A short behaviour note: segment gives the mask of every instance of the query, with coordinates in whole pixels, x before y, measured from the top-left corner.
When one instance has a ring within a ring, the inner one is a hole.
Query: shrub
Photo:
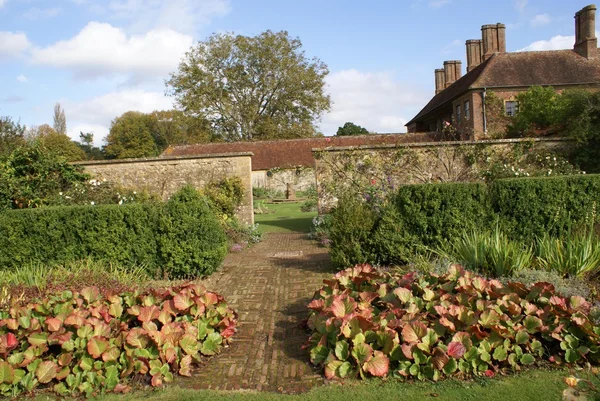
[[[338,273],[319,291],[308,306],[310,310],[308,325],[312,333],[306,345],[309,350],[311,362],[324,368],[326,378],[381,376],[393,375],[398,377],[434,380],[457,374],[491,376],[531,365],[539,364],[542,358],[550,363],[597,363],[600,358],[600,327],[592,325],[588,316],[591,305],[579,296],[564,298],[556,294],[553,285],[540,282],[530,287],[516,282],[505,285],[496,280],[487,280],[455,265],[444,275],[411,273],[401,276],[379,273],[368,265],[361,265]]]
[[[238,177],[232,177],[230,178],[225,178],[218,181],[209,183],[202,191],[208,198],[213,206],[217,215],[224,215],[230,218],[234,217],[236,211],[241,204],[244,196],[244,191],[241,179]]]
[[[308,199],[302,203],[301,208],[300,208],[302,212],[316,212],[318,207],[317,200],[313,199]]]
[[[23,306],[16,305],[0,313],[0,394],[13,397],[24,392],[30,392],[37,388],[50,388],[59,395],[90,395],[105,391],[123,392],[129,388],[125,381],[135,375],[148,378],[154,387],[173,380],[174,374],[190,376],[192,363],[200,361],[201,355],[213,355],[219,352],[235,332],[236,316],[219,295],[205,290],[202,286],[187,284],[182,286],[143,292],[136,291],[119,294],[103,294],[95,287],[89,287],[77,292],[66,291]]]
[[[144,265],[150,273],[174,277],[210,274],[218,267],[227,251],[226,238],[206,199],[185,189],[165,204],[143,204],[57,207],[7,211],[0,215],[0,267],[18,269],[23,263],[62,264],[86,258],[110,261],[125,267]]]

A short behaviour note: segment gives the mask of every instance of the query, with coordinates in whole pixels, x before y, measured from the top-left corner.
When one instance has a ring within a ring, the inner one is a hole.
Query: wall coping
[[[204,155],[182,156],[163,157],[143,158],[119,159],[88,161],[74,162],[70,164],[85,166],[102,165],[124,164],[141,163],[146,163],[170,161],[204,159],[222,158],[245,157],[251,157],[255,154],[251,152],[233,152],[229,153],[221,153]]]
[[[345,146],[322,148],[313,148],[312,153],[321,152],[336,152],[352,150],[374,150],[383,149],[406,148],[435,147],[466,145],[476,145],[505,144],[529,142],[571,142],[575,141],[569,138],[555,137],[557,138],[518,138],[489,140],[455,141],[422,142],[418,143],[402,143],[392,144],[370,145]]]

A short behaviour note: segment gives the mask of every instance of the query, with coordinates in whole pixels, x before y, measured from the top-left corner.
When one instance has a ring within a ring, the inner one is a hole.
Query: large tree
[[[56,155],[64,157],[68,161],[80,161],[86,159],[86,153],[80,148],[76,142],[72,141],[70,137],[65,134],[58,133],[51,127],[47,124],[41,124],[43,125],[30,127],[28,130],[28,138],[31,143],[36,143],[43,149]]]
[[[369,134],[369,131],[365,128],[355,124],[351,122],[346,122],[343,127],[338,127],[338,129],[336,133],[336,136],[346,136],[365,135]]]
[[[119,159],[126,158],[133,158],[155,156],[159,154],[159,149],[152,134],[152,119],[149,115],[133,111],[129,111],[112,121],[109,134],[106,139],[107,143],[104,149],[105,155],[109,158],[115,158]]]
[[[8,116],[4,117],[0,116],[0,158],[7,156],[15,149],[26,144],[25,135],[26,127],[19,122],[15,122]]]
[[[324,92],[325,84],[324,79],[329,72],[327,66],[317,58],[308,59],[301,49],[303,43],[297,38],[293,38],[285,31],[278,32],[266,31],[254,37],[250,37],[228,33],[211,35],[207,40],[200,42],[187,53],[181,62],[178,69],[167,82],[167,93],[175,97],[177,103],[187,115],[207,118],[216,136],[228,141],[302,137],[315,135],[317,131],[315,125],[321,114],[330,108],[330,98]]]
[[[66,135],[67,131],[66,118],[64,110],[58,102],[54,105],[54,117],[53,115],[54,122],[53,127],[56,132],[60,134]]]

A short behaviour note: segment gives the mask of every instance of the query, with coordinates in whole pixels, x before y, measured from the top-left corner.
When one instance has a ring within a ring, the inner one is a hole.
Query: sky
[[[0,0],[0,116],[9,116],[28,126],[52,124],[54,103],[60,102],[66,112],[68,135],[77,140],[80,132],[93,132],[96,145],[101,145],[113,119],[130,110],[146,112],[173,108],[173,98],[165,96],[165,82],[176,69],[181,58],[190,47],[215,33],[231,32],[252,37],[266,30],[285,31],[301,40],[306,57],[316,57],[328,65],[330,72],[326,79],[327,91],[333,102],[330,112],[322,116],[318,126],[325,135],[334,135],[338,127],[349,120],[374,132],[387,133],[406,132],[404,124],[418,113],[434,94],[434,69],[442,68],[444,60],[463,60],[463,75],[466,68],[465,40],[481,38],[480,25],[500,22],[506,24],[507,51],[540,50],[572,48],[574,41],[574,14],[590,2],[575,0],[241,0]]]

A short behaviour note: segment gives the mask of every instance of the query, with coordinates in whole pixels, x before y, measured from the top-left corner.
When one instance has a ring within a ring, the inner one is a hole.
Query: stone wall
[[[105,179],[127,188],[142,190],[156,194],[165,200],[183,186],[189,184],[199,189],[203,188],[207,183],[217,181],[225,178],[237,176],[242,180],[245,192],[242,204],[236,213],[241,223],[254,224],[252,193],[252,167],[251,162],[252,152],[239,153],[218,154],[206,156],[134,159],[83,162],[78,164],[84,166],[85,170],[98,179]]]
[[[573,172],[574,168],[559,155],[555,158],[556,153],[567,151],[571,142],[561,138],[527,138],[474,141],[437,142],[372,146],[368,147],[337,147],[313,150],[316,163],[315,169],[320,213],[326,212],[335,205],[339,197],[345,193],[357,194],[369,199],[380,196],[383,200],[386,194],[401,185],[443,182],[469,182],[513,176],[541,175]]]
[[[280,169],[261,170],[253,171],[252,174],[252,183],[253,187],[256,187],[280,191],[285,193],[287,184],[292,183],[296,191],[304,191],[315,184],[314,168],[302,167],[288,169],[284,168]]]

